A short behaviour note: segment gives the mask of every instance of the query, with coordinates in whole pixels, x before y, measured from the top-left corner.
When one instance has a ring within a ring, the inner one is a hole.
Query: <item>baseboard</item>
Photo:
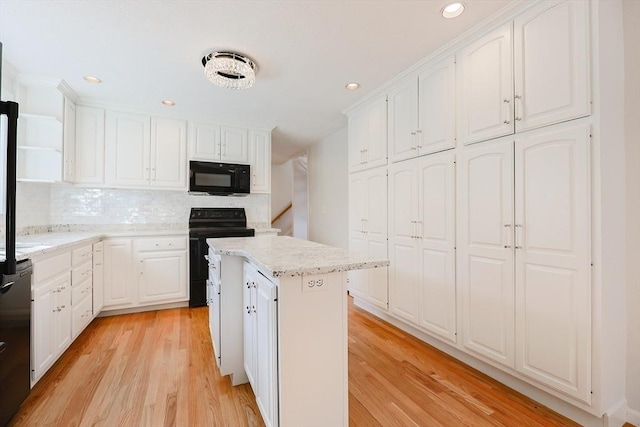
[[[181,308],[188,307],[189,303],[187,300],[182,302],[178,302],[137,307],[131,308],[108,310],[104,310],[99,313],[96,317],[106,317],[125,314],[137,313],[160,310],[177,308]]]
[[[640,426],[640,411],[634,410],[630,408],[627,408],[627,412],[626,421],[631,424],[635,426]]]
[[[627,403],[626,399],[620,402],[612,408],[605,413],[603,417],[603,427],[621,427],[625,424],[627,417]]]

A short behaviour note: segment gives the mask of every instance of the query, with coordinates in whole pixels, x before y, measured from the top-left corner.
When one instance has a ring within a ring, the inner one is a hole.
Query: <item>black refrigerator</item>
[[[0,43],[0,147],[6,150],[6,165],[3,165],[6,189],[5,193],[6,241],[4,246],[0,251],[0,426],[6,426],[30,392],[30,345],[31,299],[31,260],[16,261],[16,167],[18,104],[14,102],[2,101],[1,85],[2,79],[2,43]]]

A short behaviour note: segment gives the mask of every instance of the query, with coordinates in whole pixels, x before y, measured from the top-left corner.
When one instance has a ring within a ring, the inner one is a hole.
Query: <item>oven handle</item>
[[[204,255],[205,260],[210,261],[210,259],[208,255]]]

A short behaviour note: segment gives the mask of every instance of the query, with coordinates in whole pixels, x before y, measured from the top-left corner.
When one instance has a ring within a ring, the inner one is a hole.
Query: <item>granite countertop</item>
[[[297,239],[285,236],[258,236],[247,238],[218,238],[206,239],[216,254],[242,256],[248,259],[275,277],[285,277],[328,273],[352,270],[382,267],[388,266],[390,262],[386,259],[372,257],[340,248],[325,245],[305,240]]]
[[[96,242],[104,238],[111,237],[139,237],[152,236],[175,235],[188,235],[188,229],[171,230],[120,230],[88,232],[59,232],[25,235],[16,237],[16,259],[20,260],[45,255],[52,252],[85,243],[87,244]],[[0,261],[5,261],[4,241],[0,243]]]

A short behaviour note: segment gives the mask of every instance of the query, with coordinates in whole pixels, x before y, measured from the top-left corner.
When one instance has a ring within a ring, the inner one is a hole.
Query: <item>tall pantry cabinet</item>
[[[615,387],[605,388],[606,372],[617,369],[601,358],[603,295],[608,292],[599,279],[594,280],[594,259],[599,253],[598,197],[598,175],[600,142],[596,139],[601,118],[592,112],[592,64],[592,53],[599,32],[591,30],[592,15],[607,7],[599,1],[555,1],[521,4],[470,36],[451,44],[405,76],[378,90],[369,99],[379,99],[382,92],[388,95],[388,259],[388,309],[374,302],[366,292],[376,284],[352,280],[351,287],[356,303],[455,356],[477,361],[476,365],[489,374],[500,370],[511,375],[502,381],[567,414],[600,419],[615,400]],[[350,174],[350,248],[366,252],[359,210],[368,193],[363,176]],[[420,114],[430,110],[428,102],[451,115],[430,122]],[[425,134],[447,141],[434,143],[435,150],[425,149]],[[366,110],[366,100],[346,113]],[[352,123],[359,123],[350,116],[350,145]]]

